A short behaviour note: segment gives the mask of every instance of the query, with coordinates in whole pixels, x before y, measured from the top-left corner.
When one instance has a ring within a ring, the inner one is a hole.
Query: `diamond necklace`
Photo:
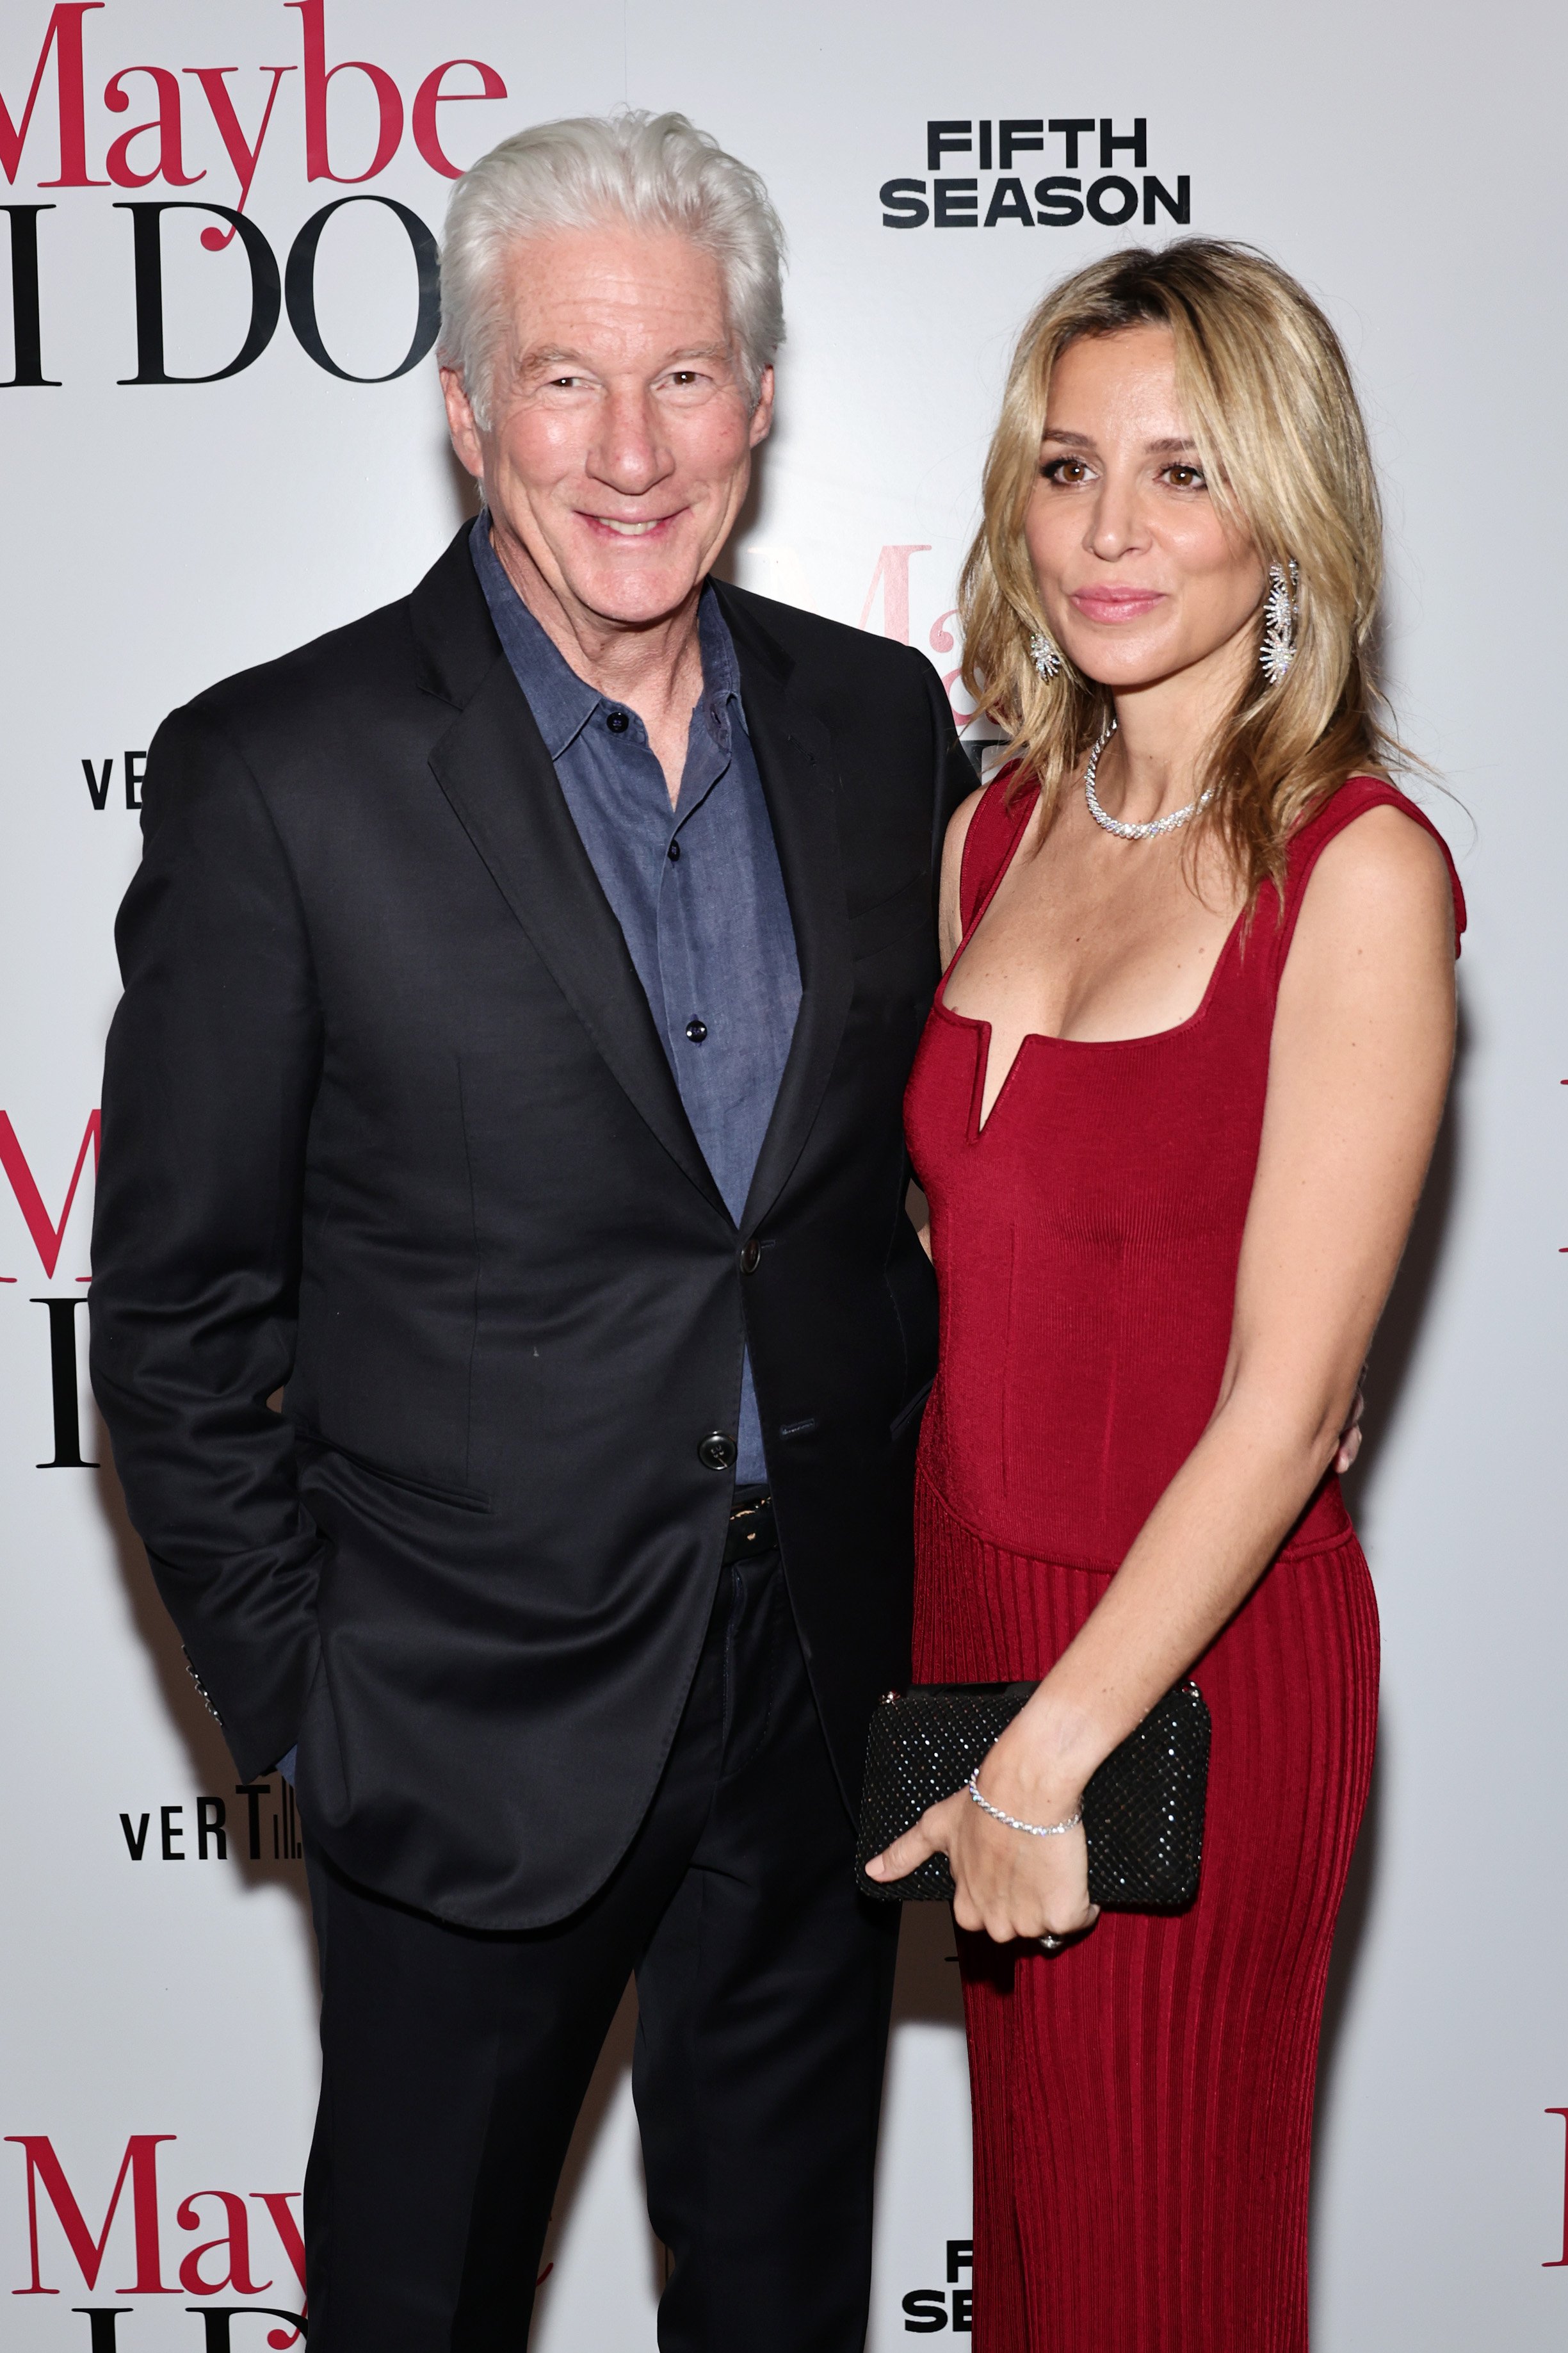
[[[1108,815],[1099,802],[1095,787],[1099,761],[1118,724],[1114,716],[1094,747],[1085,769],[1084,786],[1089,814],[1102,828],[1124,840],[1146,840],[1174,831],[1208,806],[1213,797],[1213,787],[1189,804],[1157,819],[1137,824],[1125,823]]]

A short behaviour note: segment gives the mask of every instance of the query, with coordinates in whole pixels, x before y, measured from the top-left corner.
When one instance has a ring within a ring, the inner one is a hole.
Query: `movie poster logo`
[[[996,229],[1006,226],[1071,227],[1086,219],[1111,229],[1190,224],[1190,174],[1183,173],[1167,179],[1148,169],[1151,152],[1147,119],[1139,115],[1126,127],[1110,117],[1042,117],[931,120],[925,123],[925,175],[890,177],[879,188],[882,227],[892,229]]]
[[[129,218],[128,256],[134,285],[135,369],[117,381],[134,387],[217,382],[248,370],[268,347],[284,315],[300,349],[323,371],[348,382],[387,382],[412,370],[432,347],[438,326],[438,253],[431,227],[406,205],[367,189],[409,145],[429,170],[447,181],[459,177],[443,111],[507,98],[504,79],[488,61],[463,57],[436,62],[406,94],[388,69],[370,59],[331,58],[326,0],[282,0],[276,30],[297,52],[281,64],[123,63],[100,83],[106,0],[62,0],[42,22],[27,89],[0,90],[0,169],[12,188],[126,190],[110,201]],[[315,300],[318,252],[335,216],[354,204],[384,207],[405,234],[413,266],[414,315],[407,348],[393,366],[372,375],[352,371],[330,348]],[[168,366],[163,280],[166,238],[183,227],[176,215],[198,216],[200,249],[249,273],[250,321],[239,346],[224,364],[193,375]],[[47,269],[47,201],[0,205],[9,228],[13,359],[8,386],[58,387],[43,344],[41,291]],[[353,189],[314,209],[282,253],[247,209],[263,152],[290,105],[299,110],[307,181]],[[135,111],[140,119],[121,130],[116,119]]]

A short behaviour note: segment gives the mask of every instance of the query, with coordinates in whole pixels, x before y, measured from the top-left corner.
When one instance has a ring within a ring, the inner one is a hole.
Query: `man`
[[[135,1525],[242,1774],[297,1769],[323,1967],[323,2094],[306,2189],[312,2353],[407,2353],[521,2344],[557,2175],[583,2092],[629,1973],[640,1991],[636,2087],[654,2225],[673,2257],[659,2342],[682,2353],[851,2353],[866,2332],[872,2165],[897,1921],[852,1889],[852,1807],[870,1708],[906,1671],[910,1466],[935,1343],[931,1276],[903,1208],[902,1089],[934,984],[933,881],[945,815],[969,781],[937,679],[917,654],[712,582],[773,411],[781,237],[759,181],[678,116],[529,131],[480,162],[454,195],[443,273],[443,378],[454,444],[486,502],[409,598],[200,697],[160,729],[144,781],[145,856],[120,922],[125,993],[109,1044],[93,1306],[95,1381]]]

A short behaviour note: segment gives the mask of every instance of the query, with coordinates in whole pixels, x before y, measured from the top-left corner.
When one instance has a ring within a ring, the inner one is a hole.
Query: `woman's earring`
[[[1299,567],[1292,558],[1287,569],[1271,564],[1268,574],[1269,587],[1264,613],[1264,629],[1259,651],[1260,666],[1270,685],[1280,684],[1290,669],[1295,652]]]
[[[1062,666],[1061,655],[1050,638],[1042,631],[1037,631],[1030,637],[1029,649],[1032,660],[1038,675],[1045,680],[1054,680],[1059,675]]]

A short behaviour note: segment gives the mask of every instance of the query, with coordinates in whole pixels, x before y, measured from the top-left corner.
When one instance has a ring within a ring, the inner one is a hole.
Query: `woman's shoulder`
[[[1467,920],[1464,895],[1451,853],[1439,829],[1412,798],[1384,776],[1352,775],[1310,814],[1290,842],[1287,883],[1288,913],[1298,913],[1310,886],[1317,915],[1357,930],[1432,909],[1452,922],[1455,954]]]
[[[1017,762],[1009,764],[960,803],[949,822],[943,850],[942,897],[955,942],[968,932],[996,876],[1006,864],[1037,796],[1033,789],[1016,790]]]

